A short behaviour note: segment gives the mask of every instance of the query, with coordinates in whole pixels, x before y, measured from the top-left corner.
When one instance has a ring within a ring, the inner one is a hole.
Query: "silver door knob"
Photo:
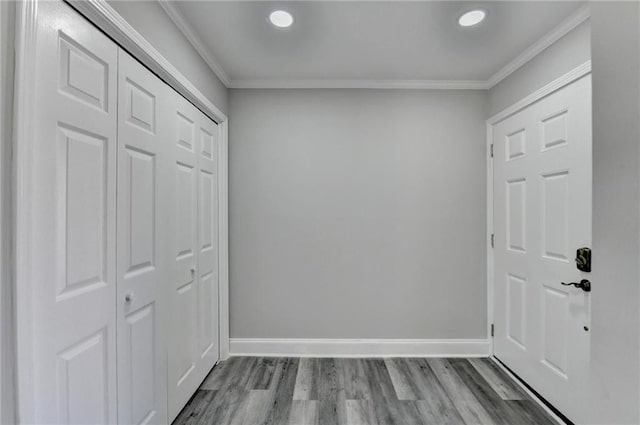
[[[125,301],[128,303],[132,302],[134,299],[134,295],[131,293],[127,293],[125,296]]]

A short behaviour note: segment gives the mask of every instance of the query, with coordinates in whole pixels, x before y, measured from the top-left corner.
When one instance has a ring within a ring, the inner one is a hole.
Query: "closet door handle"
[[[130,303],[134,300],[134,296],[133,293],[128,293],[126,294],[125,295],[125,302]]]

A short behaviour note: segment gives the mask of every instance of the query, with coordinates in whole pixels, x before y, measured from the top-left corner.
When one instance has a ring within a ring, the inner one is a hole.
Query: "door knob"
[[[129,303],[133,301],[134,299],[134,295],[131,293],[127,293],[125,296],[125,302]]]
[[[562,285],[567,286],[574,286],[581,289],[585,292],[590,292],[591,290],[591,285],[590,281],[586,279],[582,279],[579,283],[573,282],[568,283],[562,282],[561,283]]]

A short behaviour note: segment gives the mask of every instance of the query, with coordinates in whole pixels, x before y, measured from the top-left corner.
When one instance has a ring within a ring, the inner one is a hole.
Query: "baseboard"
[[[272,339],[230,338],[230,356],[311,357],[488,357],[490,352],[490,342],[486,339]]]

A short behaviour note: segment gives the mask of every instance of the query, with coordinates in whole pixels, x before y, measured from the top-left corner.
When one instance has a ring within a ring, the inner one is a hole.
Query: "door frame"
[[[11,423],[15,421],[14,400],[14,356],[15,352],[14,341],[13,296],[12,278],[11,274],[13,257],[12,242],[11,180],[11,152],[13,97],[13,35],[15,16],[15,4],[0,1],[0,423]]]
[[[490,356],[494,358],[494,342],[491,332],[491,327],[494,322],[494,250],[492,246],[492,236],[495,232],[494,227],[494,217],[493,204],[494,200],[493,185],[494,175],[492,150],[493,136],[493,126],[526,108],[532,104],[557,91],[579,79],[591,73],[591,61],[590,59],[517,102],[489,118],[486,122],[487,172],[487,336],[490,341]]]
[[[494,339],[492,333],[492,326],[495,318],[494,303],[495,256],[492,244],[492,238],[495,232],[494,213],[494,182],[493,145],[493,127],[497,124],[579,79],[591,73],[591,59],[585,62],[498,113],[489,118],[486,122],[487,174],[487,333],[490,344],[490,358],[510,377],[523,388],[525,392],[535,400],[553,417],[560,423],[564,422],[534,393],[519,381],[517,377],[494,356]]]
[[[32,320],[32,287],[30,283],[31,245],[30,205],[33,188],[30,154],[32,148],[33,130],[28,116],[35,106],[35,85],[33,84],[36,64],[35,47],[37,31],[38,5],[41,0],[25,0],[16,3],[14,108],[13,125],[13,167],[15,180],[13,184],[14,202],[12,213],[15,232],[14,247],[15,256],[13,260],[15,297],[16,373],[16,410],[20,423],[33,423],[32,412],[27,409],[33,398],[32,351],[33,347]],[[229,357],[229,318],[228,297],[229,291],[228,240],[228,118],[139,33],[104,0],[89,0],[83,1],[63,0],[141,62],[170,86],[218,124],[218,223],[219,359],[223,360]]]

